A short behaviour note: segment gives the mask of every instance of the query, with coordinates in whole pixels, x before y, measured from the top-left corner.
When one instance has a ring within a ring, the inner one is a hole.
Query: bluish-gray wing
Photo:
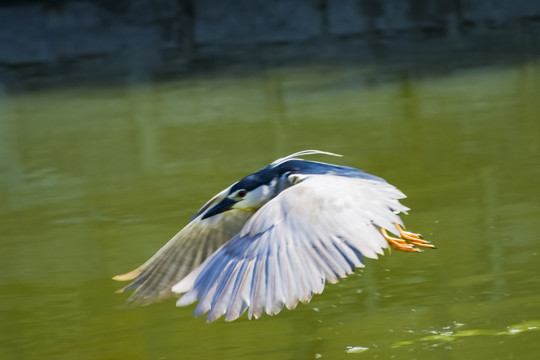
[[[114,279],[122,281],[133,280],[130,284],[119,291],[135,290],[128,300],[136,305],[145,305],[171,296],[171,287],[183,278],[199,265],[227,241],[240,231],[248,219],[253,214],[234,210],[201,220],[202,216],[211,206],[222,199],[227,190],[217,195],[199,210],[190,223],[179,232],[145,263],[138,268],[126,274],[115,276]]]
[[[241,231],[196,269],[173,287],[173,291],[180,294],[185,293],[176,304],[182,306],[200,300],[195,312],[196,317],[208,311],[207,321],[212,321],[224,314],[227,321],[235,320],[249,307],[248,318],[258,318],[264,311],[271,315],[279,313],[284,305],[291,310],[299,301],[308,302],[314,293],[322,293],[326,281],[334,283],[363,265],[362,256],[376,258],[389,245],[379,231],[379,226],[398,234],[394,223],[402,223],[397,213],[409,210],[397,201],[404,196],[398,189],[385,182],[328,175],[312,175],[290,180],[298,184],[289,188],[270,201],[251,217]]]

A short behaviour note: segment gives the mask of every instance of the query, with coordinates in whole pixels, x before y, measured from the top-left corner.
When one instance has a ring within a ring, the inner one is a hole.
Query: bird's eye
[[[245,190],[240,190],[237,192],[237,196],[241,198],[245,197],[245,196],[247,193],[247,191]]]

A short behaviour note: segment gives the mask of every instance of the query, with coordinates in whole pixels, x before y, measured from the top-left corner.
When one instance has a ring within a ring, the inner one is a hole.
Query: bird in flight
[[[306,150],[282,158],[231,185],[208,201],[191,219],[189,223],[144,264],[129,273],[115,276],[115,280],[132,282],[118,292],[134,290],[129,299],[134,305],[145,305],[167,298],[173,294],[180,295],[176,306],[184,306],[199,301],[194,313],[196,317],[208,312],[207,321],[211,322],[224,315],[226,321],[235,320],[248,310],[248,319],[258,318],[265,312],[270,315],[278,314],[284,306],[293,310],[299,302],[308,303],[314,295],[322,292],[326,282],[335,283],[364,265],[363,258],[377,258],[388,247],[401,251],[418,252],[420,247],[434,248],[432,244],[422,239],[420,235],[405,231],[399,214],[410,210],[398,201],[405,196],[401,191],[381,178],[350,167],[299,159],[300,156],[319,154],[341,156],[336,154],[315,150]]]

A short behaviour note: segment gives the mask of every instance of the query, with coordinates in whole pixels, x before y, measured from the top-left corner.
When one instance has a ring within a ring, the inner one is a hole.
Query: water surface
[[[480,67],[429,76],[346,65],[278,68],[245,74],[222,73],[163,83],[102,88],[68,88],[0,97],[0,218],[2,271],[0,275],[0,359],[307,359],[326,358],[465,359],[469,358],[532,359],[537,357],[540,332],[539,224],[540,212],[540,64],[527,63],[510,67]],[[309,147],[344,154],[344,158],[313,158],[357,167],[387,179],[410,196],[403,202],[413,210],[404,218],[409,229],[436,243],[439,249],[418,254],[394,252],[377,260],[366,260],[366,268],[315,296],[310,303],[270,318],[209,323],[192,317],[193,307],[175,308],[173,300],[141,308],[125,309],[126,296],[113,293],[120,285],[109,278],[140,265],[184,225],[208,198],[243,176],[284,155]]]

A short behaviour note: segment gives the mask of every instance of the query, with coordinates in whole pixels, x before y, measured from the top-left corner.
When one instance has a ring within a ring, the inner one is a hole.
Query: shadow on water
[[[540,313],[538,245],[540,131],[538,94],[540,89],[540,65],[533,61],[517,65],[458,68],[435,76],[347,64],[267,68],[247,74],[215,73],[185,79],[123,87],[76,87],[1,97],[0,102],[0,223],[2,238],[0,285],[2,352],[9,358],[107,359],[114,358],[232,358],[241,359],[377,357],[382,358],[535,358],[537,330]],[[241,177],[286,154],[310,147],[345,154],[344,159],[319,159],[354,166],[385,178],[410,196],[403,202],[413,210],[405,219],[408,227],[436,243],[439,250],[417,254],[392,253],[377,260],[367,260],[365,269],[335,285],[330,285],[309,304],[255,321],[218,322],[210,324],[191,317],[192,307],[175,309],[173,300],[133,310],[122,307],[126,296],[113,294],[119,284],[109,279],[142,263],[173,235],[209,197]]]

